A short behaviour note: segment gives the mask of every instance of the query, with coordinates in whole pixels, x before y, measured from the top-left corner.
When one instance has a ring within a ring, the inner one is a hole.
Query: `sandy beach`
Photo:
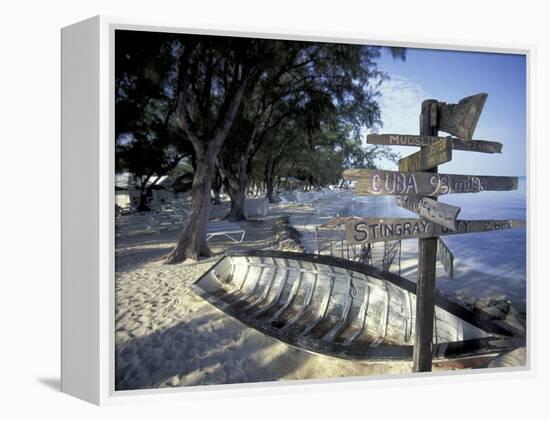
[[[315,250],[315,226],[327,222],[338,210],[319,201],[315,203],[290,203],[270,205],[267,217],[263,220],[238,222],[246,232],[245,240],[240,244],[218,239],[209,242],[212,251],[218,255],[198,263],[167,265],[159,261],[174,245],[180,231],[168,231],[152,235],[137,235],[116,239],[116,390],[304,379],[315,379],[386,374],[411,373],[411,363],[372,363],[356,362],[305,352],[273,339],[243,324],[200,298],[190,291],[190,285],[215,263],[224,251],[240,249],[269,249],[277,246],[273,228],[276,219],[283,215],[288,215],[291,223],[302,235],[302,245],[308,252]],[[479,298],[508,303],[510,297],[500,293],[508,286],[519,284],[517,279],[502,279],[502,289],[489,287],[482,298],[471,293],[481,285],[494,285],[494,275],[477,271],[460,262],[456,264],[454,281],[448,281],[442,265],[438,263],[438,288],[447,295],[473,308]],[[400,275],[412,280],[416,279],[416,241],[403,241]],[[525,326],[516,308],[521,308],[522,297],[518,297],[502,317],[520,332]],[[459,364],[434,365],[434,371],[464,368]],[[228,210],[228,202],[213,209],[213,216],[220,217]],[[490,361],[476,361],[474,367],[487,367]],[[526,357],[520,353],[519,365]]]

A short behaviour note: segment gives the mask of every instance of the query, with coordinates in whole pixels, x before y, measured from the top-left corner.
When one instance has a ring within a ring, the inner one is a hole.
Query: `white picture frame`
[[[443,375],[446,381],[475,381],[500,375],[507,378],[533,375],[535,358],[531,344],[533,301],[533,286],[529,248],[527,259],[527,347],[527,368],[488,369],[478,372],[417,373],[413,375],[351,378],[211,386],[199,386],[165,389],[126,391],[114,391],[114,123],[114,33],[116,29],[289,39],[296,39],[393,46],[504,53],[525,54],[527,59],[527,133],[528,181],[534,173],[531,151],[530,111],[532,100],[532,59],[536,49],[529,45],[501,45],[482,43],[461,44],[453,41],[432,42],[416,38],[412,40],[347,33],[317,33],[310,31],[283,33],[267,28],[260,33],[254,28],[222,26],[183,28],[176,22],[97,16],[62,29],[62,370],[61,387],[63,392],[99,405],[137,402],[142,400],[159,401],[188,399],[199,394],[201,399],[213,395],[236,396],[260,394],[276,389],[276,393],[294,393],[298,391],[378,387],[380,380],[391,383],[407,381],[437,383]],[[527,242],[532,245],[531,189],[527,189]]]

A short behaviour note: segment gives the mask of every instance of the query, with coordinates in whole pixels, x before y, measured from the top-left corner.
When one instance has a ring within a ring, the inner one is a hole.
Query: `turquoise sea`
[[[455,269],[464,274],[453,281],[446,282],[440,287],[450,292],[464,291],[468,293],[484,296],[493,295],[504,295],[517,302],[525,302],[526,292],[527,228],[521,228],[490,232],[453,235],[444,237],[445,242],[455,257]],[[526,177],[519,177],[518,190],[502,192],[485,192],[447,195],[438,197],[440,201],[460,207],[459,219],[516,219],[527,220]],[[318,200],[314,206],[320,212],[332,215],[368,217],[414,217],[414,214],[397,206],[393,196],[355,196],[348,192],[341,193],[338,200]],[[414,242],[417,240],[406,240],[406,242]]]

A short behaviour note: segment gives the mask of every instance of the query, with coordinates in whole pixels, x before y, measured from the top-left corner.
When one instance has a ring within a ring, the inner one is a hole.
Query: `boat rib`
[[[414,318],[411,294],[409,291],[405,291],[406,297],[405,301],[406,301],[409,314],[409,319],[408,317],[407,323],[406,330],[407,328],[407,333],[405,336],[405,342],[407,342],[411,339],[413,332],[413,322]]]
[[[261,295],[254,301],[250,303],[243,308],[243,311],[248,311],[248,310],[257,306],[266,299],[270,292],[275,279],[277,275],[277,268],[276,265],[271,276]]]
[[[348,282],[348,290],[346,296],[346,300],[344,305],[344,309],[338,321],[334,326],[322,339],[323,341],[328,342],[332,342],[337,334],[340,332],[345,325],[348,319],[349,314],[353,301],[352,293],[353,279],[353,274],[350,270],[350,276]]]
[[[284,269],[285,273],[283,280],[281,281],[276,293],[273,298],[269,301],[265,307],[261,308],[254,313],[252,317],[257,318],[263,314],[267,312],[277,305],[281,297],[289,277],[289,271]]]
[[[266,322],[269,324],[273,324],[279,321],[279,319],[284,312],[291,306],[294,300],[301,285],[303,273],[299,271],[298,279],[294,281],[292,288],[288,297],[284,305],[274,313],[272,317]],[[287,280],[290,275],[290,271],[287,271]]]
[[[249,291],[243,295],[237,298],[237,300],[231,305],[239,305],[243,302],[249,299],[255,292],[265,269],[263,266],[260,270],[260,274],[253,279],[253,283]]]
[[[334,286],[335,280],[335,276],[331,276],[329,283],[329,288],[328,292],[324,294],[323,300],[320,307],[320,310],[316,318],[306,325],[306,326],[301,333],[302,335],[306,335],[320,323],[325,317],[327,313]]]
[[[365,291],[363,301],[359,313],[358,318],[361,322],[360,328],[353,334],[343,341],[344,346],[351,346],[355,340],[361,335],[362,335],[365,330],[366,325],[370,294],[370,289],[368,285],[365,285]]]
[[[384,308],[382,309],[378,331],[378,337],[370,345],[370,347],[376,347],[380,345],[385,339],[387,335],[387,331],[389,319],[390,303],[390,293],[387,283],[385,287],[386,294],[385,295]]]
[[[234,286],[233,288],[225,293],[224,298],[225,301],[230,302],[236,299],[237,294],[241,291],[245,284],[250,271],[251,266],[247,263],[249,263],[248,257],[245,257],[246,266],[245,273],[241,280],[239,284]],[[234,274],[235,272],[236,264],[232,263],[233,267],[231,273]]]
[[[297,314],[289,320],[285,324],[281,329],[281,331],[285,331],[289,329],[295,322],[301,319],[303,315],[307,312],[308,309],[311,304],[314,292],[317,286],[319,275],[315,273],[314,277],[314,281],[311,288],[308,292],[305,298],[301,308]]]

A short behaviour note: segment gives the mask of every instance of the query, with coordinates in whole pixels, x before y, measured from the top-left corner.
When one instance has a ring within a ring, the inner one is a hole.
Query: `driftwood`
[[[448,162],[452,160],[452,142],[448,139],[444,138],[424,147],[419,151],[399,160],[399,171],[407,172],[422,171],[435,167],[440,164]]]
[[[450,140],[452,149],[456,150],[477,152],[484,153],[502,153],[502,144],[498,142],[482,140],[467,140],[450,137],[421,135],[388,134],[369,134],[367,137],[367,143],[370,144],[419,147],[427,146],[444,139]]]
[[[410,196],[396,196],[396,202],[399,206],[415,213],[435,223],[456,231],[456,219],[461,209],[460,207],[446,204],[426,197]]]
[[[421,219],[393,218],[373,218],[361,219],[355,218],[346,222],[346,236],[349,244],[357,244],[381,241],[400,240],[415,238],[427,238],[439,236],[503,230],[508,229],[525,227],[525,221],[515,220],[458,220],[456,226],[456,231],[453,231],[443,226]]]
[[[363,195],[404,195],[437,196],[446,194],[465,193],[471,193],[483,191],[498,191],[517,190],[518,177],[467,175],[461,175],[415,172],[401,172],[366,169],[347,169],[343,174],[344,178],[357,180],[354,194]]]

